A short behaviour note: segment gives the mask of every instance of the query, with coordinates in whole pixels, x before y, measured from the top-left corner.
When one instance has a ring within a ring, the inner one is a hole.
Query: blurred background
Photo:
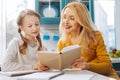
[[[1,59],[7,47],[7,45],[12,38],[18,35],[17,29],[18,29],[17,25],[16,24],[16,19],[20,11],[24,9],[32,9],[38,12],[42,15],[42,17],[40,21],[41,27],[41,38],[44,46],[48,48],[48,50],[56,50],[56,46],[57,42],[58,41],[60,36],[59,31],[60,14],[63,7],[68,3],[72,1],[75,1],[82,2],[85,4],[89,11],[92,17],[92,19],[96,26],[96,28],[102,32],[106,46],[108,51],[112,50],[113,48],[120,49],[120,36],[119,38],[120,30],[120,15],[119,17],[120,11],[120,0],[11,0],[0,0],[0,55]],[[13,3],[14,1],[14,5]]]

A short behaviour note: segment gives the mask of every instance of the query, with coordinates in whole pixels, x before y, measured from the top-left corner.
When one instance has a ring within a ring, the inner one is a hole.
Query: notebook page
[[[22,76],[17,79],[18,80],[48,80],[63,74],[63,72],[36,72],[38,73],[34,73]]]
[[[63,52],[73,49],[80,47],[79,45],[71,45],[73,46],[68,46],[63,48],[61,51],[62,52]]]
[[[59,76],[51,80],[89,80],[95,75],[89,74],[65,74],[60,76]]]

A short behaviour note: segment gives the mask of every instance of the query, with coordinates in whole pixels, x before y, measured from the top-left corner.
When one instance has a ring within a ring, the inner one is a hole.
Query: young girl
[[[18,30],[18,31],[20,35],[18,38],[14,38],[9,44],[7,49],[7,53],[6,53],[1,65],[1,70],[4,71],[9,71],[22,70],[35,69],[37,68],[33,68],[38,65],[40,66],[39,69],[43,70],[47,70],[48,68],[41,64],[36,64],[39,63],[38,60],[38,51],[43,49],[40,36],[40,24],[39,22],[40,16],[41,15],[36,12],[32,10],[26,9],[27,10],[23,10],[19,15],[17,20]]]
[[[112,67],[111,60],[110,62],[109,56],[106,49],[102,35],[100,32],[95,30],[94,27],[96,26],[94,26],[88,11],[85,5],[79,2],[71,2],[73,3],[68,3],[68,5],[66,5],[62,11],[61,18],[60,27],[61,37],[59,41],[58,42],[58,50],[61,51],[64,47],[77,44],[81,46],[82,46],[82,50],[80,55],[81,57],[75,61],[72,65],[73,67],[82,69],[82,70],[86,69],[97,73],[101,74],[118,79],[120,79],[119,78],[115,71]]]

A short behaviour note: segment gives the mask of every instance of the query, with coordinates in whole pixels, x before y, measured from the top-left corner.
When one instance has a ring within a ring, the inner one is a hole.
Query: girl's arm
[[[19,53],[19,46],[18,39],[13,39],[9,44],[6,52],[2,61],[1,68],[2,71],[10,71],[21,70],[28,69],[32,69],[32,65],[28,65],[24,64],[24,66],[22,63],[18,62],[18,56],[21,55],[17,53]],[[23,56],[24,56],[24,55],[23,54]]]

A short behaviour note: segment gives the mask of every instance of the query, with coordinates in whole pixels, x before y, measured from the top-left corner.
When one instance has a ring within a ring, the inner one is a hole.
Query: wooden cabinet
[[[94,23],[94,0],[80,0],[80,2],[84,3],[88,9],[90,13],[91,17]]]
[[[59,24],[60,20],[60,14],[62,9],[68,2],[68,0],[35,0],[35,7],[36,11],[40,13],[41,15],[40,23],[43,24]]]
[[[35,0],[35,7],[36,11],[40,13],[41,15],[40,23],[43,24],[59,24],[60,21],[61,11],[65,5],[69,2],[74,1],[75,0]],[[93,22],[94,20],[94,6],[93,8],[94,4],[93,2],[95,1],[91,0],[77,0],[84,3],[87,7],[90,12],[90,13],[92,17]]]

